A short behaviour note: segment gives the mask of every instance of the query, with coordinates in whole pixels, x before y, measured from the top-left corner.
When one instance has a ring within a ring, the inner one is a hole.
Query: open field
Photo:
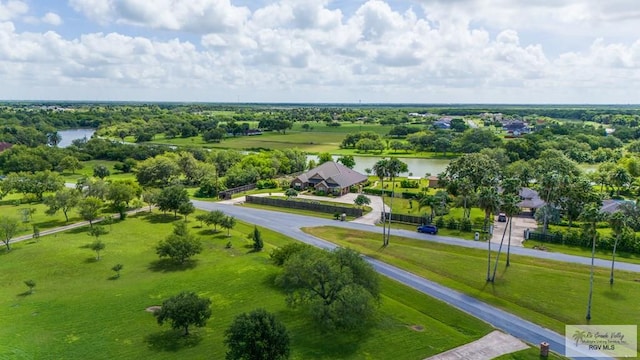
[[[286,307],[283,293],[273,285],[274,276],[280,270],[268,262],[268,250],[292,241],[276,233],[262,229],[266,249],[260,253],[250,253],[246,235],[254,227],[240,222],[227,238],[226,231],[215,233],[209,228],[200,228],[195,220],[189,221],[189,227],[203,239],[205,251],[187,266],[179,267],[158,259],[153,247],[170,231],[174,219],[169,215],[140,213],[112,226],[109,233],[100,238],[107,244],[100,261],[95,261],[95,253],[85,246],[93,241],[84,228],[41,238],[38,243],[28,241],[15,244],[12,252],[0,251],[0,307],[7,310],[0,312],[0,338],[12,340],[0,345],[0,358],[23,359],[59,358],[76,359],[152,358],[157,359],[194,358],[210,358],[219,359],[224,357],[223,332],[237,314],[261,307],[275,313],[285,324],[292,335],[292,359],[420,359],[477,339],[490,332],[490,326],[444,304],[389,280],[382,279],[383,298],[377,326],[360,333],[321,332],[303,315]],[[205,328],[194,330],[192,335],[185,338],[165,327],[159,327],[151,314],[145,311],[147,307],[160,304],[162,300],[183,290],[191,290],[212,300],[212,317]],[[122,276],[116,280],[110,268],[117,263],[123,264]],[[23,282],[31,278],[36,282],[35,293],[29,294]],[[234,245],[231,249],[224,249],[228,240]]]
[[[543,246],[546,250],[544,251],[556,252],[585,257],[591,257],[591,249],[573,246],[545,243],[533,240],[528,240],[523,243],[524,247],[531,248]],[[640,255],[636,254],[623,253],[617,252],[616,255],[616,262],[624,262],[640,264]],[[600,259],[611,260],[612,256],[612,252],[609,250],[596,249],[595,257]]]
[[[20,222],[20,226],[16,236],[24,235],[33,233],[33,225],[37,226],[40,231],[55,227],[67,225],[64,215],[60,210],[54,215],[48,215],[44,212],[49,208],[41,203],[28,203],[24,204],[19,201],[23,198],[22,194],[9,194],[0,201],[0,215],[16,219]],[[69,213],[69,223],[80,221],[82,220],[73,208]],[[30,209],[35,210],[31,215],[28,222],[24,222],[22,211],[24,209]]]
[[[565,324],[586,324],[585,319],[589,281],[589,267],[512,255],[511,267],[504,269],[504,254],[494,283],[486,283],[487,261],[486,251],[458,247],[392,236],[389,247],[382,249],[378,237],[368,232],[331,227],[305,228],[308,233],[343,246],[348,246],[366,255],[394,265],[494,305],[536,323],[563,334]],[[597,268],[595,275],[591,324],[640,324],[640,304],[636,301],[640,296],[640,274],[617,271],[614,287],[609,285],[609,269]]]
[[[83,169],[78,170],[74,173],[68,172],[63,173],[62,175],[66,182],[75,182],[79,179],[86,177],[92,177],[94,167],[98,165],[104,165],[110,170],[110,175],[104,179],[109,181],[120,180],[135,180],[135,175],[132,173],[122,173],[116,170],[112,167],[118,162],[116,161],[100,160],[82,161]]]

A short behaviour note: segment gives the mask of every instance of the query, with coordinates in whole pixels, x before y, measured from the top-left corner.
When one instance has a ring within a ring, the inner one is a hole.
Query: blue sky
[[[89,0],[0,0],[0,82],[0,99],[175,101],[250,102],[353,102],[392,103],[640,103],[640,9],[635,0],[406,0],[333,1],[327,0]]]

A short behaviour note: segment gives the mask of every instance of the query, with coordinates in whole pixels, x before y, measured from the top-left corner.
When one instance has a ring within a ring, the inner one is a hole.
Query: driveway
[[[526,229],[535,229],[537,225],[536,221],[532,217],[523,216],[513,217],[512,221],[513,221],[511,228],[511,246],[522,246],[524,240],[524,233]],[[496,216],[494,223],[493,235],[491,239],[491,243],[500,243],[504,233],[504,244],[507,244],[509,236],[509,227],[507,222],[498,222]],[[504,232],[506,227],[506,233]]]

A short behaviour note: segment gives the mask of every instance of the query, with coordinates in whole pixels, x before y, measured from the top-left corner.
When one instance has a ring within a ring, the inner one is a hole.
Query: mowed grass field
[[[223,341],[224,331],[236,315],[261,307],[275,313],[291,332],[292,359],[421,359],[474,340],[488,333],[490,326],[447,305],[387,279],[382,279],[382,303],[376,325],[359,333],[321,332],[303,313],[287,308],[283,293],[273,285],[275,276],[281,270],[269,263],[268,254],[272,248],[293,241],[263,228],[264,252],[251,253],[246,235],[254,228],[251,224],[239,223],[227,238],[226,231],[214,232],[190,218],[189,228],[203,240],[204,250],[189,266],[177,267],[159,259],[155,253],[155,245],[171,231],[173,219],[171,215],[141,213],[109,227],[111,231],[100,238],[106,245],[100,261],[95,260],[96,254],[87,247],[93,240],[84,228],[41,238],[39,242],[26,241],[14,244],[12,252],[0,251],[0,338],[8,340],[0,344],[0,359],[176,359],[223,359],[226,350]],[[146,309],[184,290],[193,291],[212,300],[212,316],[205,328],[193,329],[193,335],[186,338],[166,326],[160,327]],[[124,265],[120,278],[115,280],[111,267],[119,263]],[[37,283],[31,295],[23,281],[32,279]],[[230,241],[233,247],[227,250],[224,245]]]
[[[372,233],[333,227],[305,228],[307,233],[353,249],[369,256],[397,266],[434,281],[472,296],[563,334],[565,324],[586,324],[585,319],[589,286],[589,266],[579,265],[519,256],[511,256],[511,267],[505,270],[503,253],[494,284],[486,282],[487,262],[487,251],[464,248],[424,241],[392,236],[389,247],[381,249],[379,236]],[[613,286],[609,286],[609,269],[596,268],[594,286],[591,324],[640,324],[640,274],[620,271],[615,271],[616,280]]]

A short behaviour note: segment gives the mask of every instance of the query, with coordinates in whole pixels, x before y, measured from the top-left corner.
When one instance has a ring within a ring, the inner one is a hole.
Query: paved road
[[[380,273],[431,296],[432,296],[487,322],[496,328],[501,330],[531,344],[538,344],[544,341],[549,342],[551,350],[561,354],[565,353],[564,337],[557,333],[530,322],[471,297],[415,275],[406,271],[377,260],[365,257],[368,262]],[[331,225],[370,231],[374,228],[370,225],[329,220],[293,214],[276,212],[239,206],[226,205],[194,200],[194,205],[198,208],[206,210],[220,210],[239,219],[265,227],[312,245],[326,249],[333,249],[336,245],[307,234],[301,231],[300,227]],[[399,235],[457,245],[472,244],[482,245],[471,241],[432,236],[428,237],[408,231],[397,230],[393,231]],[[533,252],[543,258],[550,253]]]

